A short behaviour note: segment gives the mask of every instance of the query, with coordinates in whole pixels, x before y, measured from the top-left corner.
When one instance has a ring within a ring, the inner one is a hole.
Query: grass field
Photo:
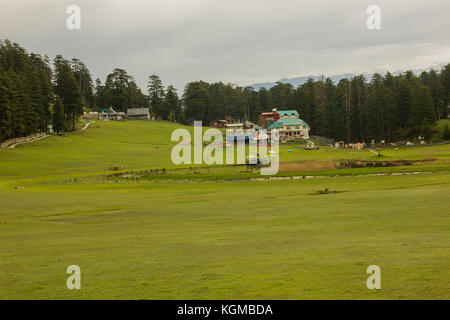
[[[110,165],[126,167],[120,173],[162,168],[175,169],[170,160],[170,136],[177,124],[134,122],[97,122],[84,132],[49,138],[0,152],[0,299],[296,299],[450,299],[450,194],[450,145],[422,146],[382,150],[382,158],[367,150],[340,150],[324,147],[317,151],[305,151],[295,145],[282,145],[279,156],[282,163],[296,163],[345,159],[370,161],[407,159],[417,161],[413,165],[381,168],[331,169],[280,172],[280,176],[317,175],[314,179],[275,181],[249,181],[258,173],[245,173],[237,167],[216,168],[197,176],[186,171],[179,175],[170,173],[159,179],[149,178],[134,179],[108,178]],[[66,288],[66,267],[74,264],[80,266],[82,273],[82,289],[71,291]],[[380,265],[382,275],[382,289],[373,291],[366,288],[368,265]],[[401,172],[414,172],[419,174],[374,176],[369,173],[397,174]],[[337,192],[332,194],[318,194],[325,188]],[[206,178],[216,175],[218,180]]]

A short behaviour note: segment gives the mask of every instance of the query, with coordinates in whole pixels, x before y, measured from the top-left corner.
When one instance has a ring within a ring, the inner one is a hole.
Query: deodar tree
[[[76,121],[83,112],[84,100],[81,94],[80,87],[72,72],[72,70],[68,61],[64,59],[58,54],[54,60],[54,68],[55,72],[54,79],[54,92],[61,99],[63,106],[66,119],[67,127],[75,131]]]

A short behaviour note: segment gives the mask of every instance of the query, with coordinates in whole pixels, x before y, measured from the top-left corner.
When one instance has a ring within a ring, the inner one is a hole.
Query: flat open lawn
[[[397,176],[324,177],[302,180],[261,182],[239,181],[187,182],[179,180],[144,181],[132,183],[72,182],[61,182],[71,178],[105,174],[110,162],[132,169],[170,167],[170,133],[177,126],[167,123],[155,124],[140,122],[97,123],[83,133],[49,138],[11,150],[0,150],[0,299],[113,299],[450,299],[450,173],[439,171],[415,175]],[[317,155],[321,159],[369,158],[371,153],[324,149],[318,153],[296,150],[285,158],[289,162]],[[400,149],[399,153],[419,159],[432,152],[440,160],[447,159],[449,145]],[[69,291],[66,287],[66,267],[74,264],[80,266],[82,274],[82,290]],[[370,291],[366,286],[368,265],[380,265],[382,290]],[[326,189],[340,193],[319,195],[317,191]],[[294,149],[284,145],[279,157],[284,161],[284,148]]]

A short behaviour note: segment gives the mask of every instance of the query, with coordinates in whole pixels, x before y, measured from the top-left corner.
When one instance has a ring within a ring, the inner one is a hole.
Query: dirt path
[[[7,149],[12,149],[16,147],[17,145],[21,145],[22,144],[34,142],[48,137],[52,135],[46,135],[32,140],[20,142],[13,144],[7,147]],[[93,123],[94,122],[87,122],[80,131],[82,132],[86,130],[89,126],[89,125]]]
[[[91,123],[93,123],[93,122],[89,122],[85,124],[81,130],[81,132],[85,131],[89,126]]]
[[[40,137],[32,140],[20,142],[13,144],[7,147],[7,149],[12,149],[16,147],[17,145],[33,142],[49,137],[51,135],[46,135],[41,137]]]

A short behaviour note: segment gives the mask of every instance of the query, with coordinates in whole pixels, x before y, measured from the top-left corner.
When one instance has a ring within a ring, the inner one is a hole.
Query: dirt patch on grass
[[[312,195],[320,195],[333,194],[344,193],[347,191],[341,191],[331,190],[327,188],[323,189],[325,190],[319,190],[315,193],[309,194]]]
[[[331,160],[319,161],[312,161],[294,162],[280,163],[279,172],[292,172],[311,171],[315,171],[332,170],[336,169],[336,165],[335,161]]]
[[[422,157],[422,161],[436,161],[437,159],[437,155],[433,153],[428,153],[430,154],[427,154]]]

